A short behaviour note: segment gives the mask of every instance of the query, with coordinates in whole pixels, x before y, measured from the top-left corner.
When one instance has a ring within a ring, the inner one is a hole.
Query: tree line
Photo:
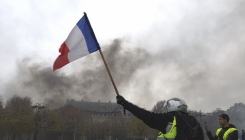
[[[133,116],[131,117],[126,117],[121,113],[117,114],[113,114],[104,118],[103,121],[97,121],[85,110],[81,108],[76,108],[70,105],[65,105],[55,109],[51,109],[48,105],[40,105],[42,104],[33,105],[31,98],[27,96],[24,97],[16,95],[6,101],[5,105],[0,97],[0,139],[3,140],[84,140],[110,140],[114,139],[123,140],[142,139],[146,138],[151,139],[157,139],[158,131],[150,128],[140,120]],[[237,103],[226,110],[216,109],[209,113],[205,113],[198,111],[189,110],[189,114],[195,116],[202,126],[206,120],[213,134],[219,126],[217,116],[222,113],[227,113],[231,118],[230,122],[235,125],[241,131],[245,123],[244,121],[245,113],[245,105],[242,103]],[[152,108],[152,112],[161,113],[163,108],[162,107],[165,101],[163,100],[156,103],[156,105]]]
[[[125,116],[121,113],[113,114],[104,118],[103,121],[99,121],[93,120],[93,117],[85,110],[81,108],[76,108],[70,105],[65,105],[61,107],[55,109],[51,109],[48,105],[44,105],[38,104],[33,105],[31,98],[27,96],[23,97],[22,96],[14,95],[12,98],[8,99],[4,106],[2,98],[0,101],[0,139],[3,140],[78,140],[82,139],[91,140],[100,140],[119,139],[117,140],[125,139],[141,139],[144,137],[156,137],[158,132],[155,130],[151,129],[142,122],[135,117],[130,117],[125,119]]]

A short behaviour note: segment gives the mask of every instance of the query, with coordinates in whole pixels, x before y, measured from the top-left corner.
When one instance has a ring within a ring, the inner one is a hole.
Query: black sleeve
[[[228,135],[227,140],[238,140],[238,131],[236,130],[234,131]]]
[[[197,137],[201,140],[204,140],[204,135],[203,130],[200,125],[199,123],[198,134],[199,137]]]
[[[218,138],[215,134],[214,138],[212,134],[210,131],[207,131],[207,135],[209,139],[210,140],[218,140]]]
[[[137,106],[127,101],[126,100],[123,104],[124,108],[129,111],[139,119],[143,121],[144,123],[150,127],[158,130],[164,133],[166,133],[166,128],[169,122],[173,122],[173,118],[174,118],[172,114],[166,113],[156,113],[148,111],[144,109],[140,108]]]

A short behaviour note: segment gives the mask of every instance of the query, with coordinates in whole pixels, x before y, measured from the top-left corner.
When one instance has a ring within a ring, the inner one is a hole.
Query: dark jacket
[[[183,131],[180,128],[182,127],[180,122],[180,117],[178,117],[178,115],[174,113],[156,113],[148,111],[137,106],[127,101],[126,100],[123,104],[124,107],[134,115],[141,120],[147,125],[152,128],[156,129],[162,132],[162,133],[166,133],[166,128],[170,121],[172,124],[174,117],[175,116],[176,116],[177,130],[177,135],[175,139],[178,140],[183,140],[185,139],[185,135]],[[198,140],[204,140],[204,137],[202,129],[200,126],[200,124],[196,121],[195,117],[189,115],[185,113],[182,114],[184,115],[188,115],[188,118],[193,119],[195,120],[196,124],[195,123],[197,130],[197,134],[199,138]]]
[[[209,130],[207,133],[207,134],[210,140],[223,140],[223,136],[226,131],[230,128],[236,128],[233,124],[229,124],[229,127],[222,128],[222,129],[217,137],[216,135],[214,137]],[[228,135],[227,140],[238,140],[238,131],[236,130],[234,131]],[[216,132],[214,133],[216,134]]]

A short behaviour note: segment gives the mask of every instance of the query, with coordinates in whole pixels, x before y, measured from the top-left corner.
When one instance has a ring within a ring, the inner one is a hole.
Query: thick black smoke
[[[99,52],[96,52],[90,56],[87,56],[80,59],[85,59],[83,63],[75,67],[80,67],[80,70],[78,72],[74,72],[70,75],[57,71],[53,72],[52,67],[46,63],[38,63],[32,62],[32,58],[24,58],[22,61],[18,62],[18,73],[14,79],[8,85],[8,87],[5,92],[8,97],[15,94],[22,95],[27,95],[31,97],[36,102],[43,102],[48,104],[52,107],[57,107],[64,104],[67,99],[71,99],[91,101],[96,101],[101,100],[105,101],[114,100],[116,94],[110,80]],[[115,39],[112,43],[107,46],[103,47],[102,51],[104,55],[115,82],[119,91],[123,88],[129,86],[130,82],[133,78],[136,72],[141,69],[144,69],[149,61],[150,55],[144,50],[139,48],[135,49],[129,49],[123,48],[121,44],[123,40]]]

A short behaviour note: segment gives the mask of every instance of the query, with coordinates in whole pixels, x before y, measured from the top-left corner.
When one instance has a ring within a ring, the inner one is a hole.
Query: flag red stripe
[[[68,54],[69,51],[70,53],[70,51],[65,42],[61,45],[61,46],[59,50],[59,53],[60,51],[61,55],[66,54]]]
[[[61,46],[59,50],[60,54],[61,53],[57,58],[54,63],[53,68],[54,72],[57,68],[58,69],[69,63],[68,56],[68,54],[70,51],[65,42],[61,45]]]

